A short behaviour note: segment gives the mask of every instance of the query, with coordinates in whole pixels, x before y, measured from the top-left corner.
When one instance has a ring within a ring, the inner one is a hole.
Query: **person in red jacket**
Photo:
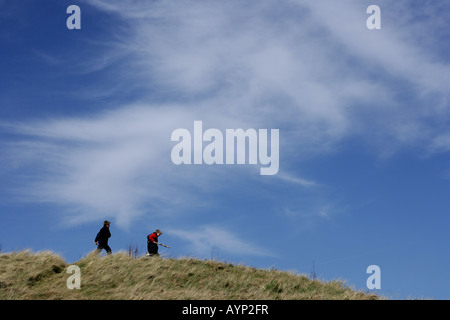
[[[162,233],[158,228],[156,231],[151,234],[148,235],[147,238],[148,255],[153,256],[157,256],[159,255],[158,250],[158,237],[162,235]]]

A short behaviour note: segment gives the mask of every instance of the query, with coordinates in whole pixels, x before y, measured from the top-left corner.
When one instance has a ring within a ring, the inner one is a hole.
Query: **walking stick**
[[[154,242],[155,244],[160,245],[167,248],[171,248],[170,247],[164,244],[156,242]]]

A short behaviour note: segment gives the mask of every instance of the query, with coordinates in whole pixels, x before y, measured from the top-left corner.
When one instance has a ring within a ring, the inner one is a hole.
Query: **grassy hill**
[[[169,259],[165,258],[133,257],[126,253],[118,253],[103,257],[92,254],[72,264],[81,268],[81,289],[68,290],[67,281],[71,274],[67,273],[68,264],[59,256],[50,252],[33,253],[29,251],[12,252],[0,254],[0,299],[32,299],[105,299],[110,300],[114,299],[185,300],[266,300],[281,299],[285,300],[304,299],[337,299],[366,300],[381,299],[380,296],[365,293],[349,288],[341,281],[322,282],[318,280],[313,281],[302,275],[276,270],[264,270],[212,260],[201,260],[190,258]]]

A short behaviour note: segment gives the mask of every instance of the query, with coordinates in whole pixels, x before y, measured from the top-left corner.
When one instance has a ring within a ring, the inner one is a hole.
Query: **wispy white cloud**
[[[68,205],[74,209],[70,217],[74,222],[90,221],[108,212],[124,224],[143,214],[148,214],[156,207],[170,208],[195,202],[195,190],[210,191],[213,180],[219,175],[229,178],[226,168],[174,167],[170,161],[170,132],[177,128],[190,127],[194,120],[202,120],[207,126],[217,128],[279,128],[281,153],[279,179],[308,188],[319,186],[320,182],[296,176],[285,168],[301,167],[301,159],[336,150],[336,143],[347,137],[361,137],[381,150],[395,151],[399,146],[410,145],[425,148],[434,140],[434,149],[445,150],[446,140],[434,124],[447,116],[449,94],[447,87],[450,68],[447,61],[434,59],[434,53],[418,45],[406,29],[394,28],[414,13],[404,13],[399,21],[392,21],[378,33],[365,29],[365,7],[356,1],[343,1],[337,5],[332,1],[257,1],[245,3],[240,1],[176,1],[92,0],[90,4],[125,21],[123,27],[127,36],[102,43],[102,61],[98,70],[110,67],[117,71],[115,79],[105,79],[101,91],[110,82],[113,87],[137,88],[140,93],[133,102],[120,104],[113,110],[88,116],[36,120],[32,122],[9,124],[13,131],[22,135],[21,142],[7,148],[17,164],[30,161],[43,167],[48,174],[39,176],[41,182],[29,186],[26,191],[37,199]],[[95,69],[95,63],[85,62],[78,65],[88,73]],[[427,7],[435,6],[427,1]]]
[[[281,172],[276,175],[277,178],[279,178],[284,181],[287,182],[299,185],[305,187],[316,187],[320,186],[320,184],[314,181],[299,177],[296,176],[286,172]]]
[[[91,3],[102,9],[114,12],[128,22],[132,21],[130,34],[121,47],[135,57],[130,66],[137,71],[137,82],[157,83],[162,92],[182,96],[194,101],[209,99],[210,112],[227,113],[237,118],[299,128],[298,142],[327,146],[332,142],[353,134],[376,136],[385,141],[387,135],[394,141],[405,141],[406,136],[414,141],[416,135],[405,135],[403,130],[398,130],[399,123],[410,122],[409,128],[420,127],[424,116],[439,117],[448,105],[448,94],[446,86],[450,68],[444,61],[434,59],[434,53],[413,40],[404,22],[414,15],[414,10],[404,10],[397,20],[391,11],[409,8],[407,4],[398,5],[390,11],[386,8],[386,23],[381,31],[370,31],[365,27],[366,14],[363,2],[344,1],[337,4],[332,1],[265,1],[244,4],[236,1],[199,3],[195,1],[165,2],[108,1],[98,0]],[[412,103],[399,96],[402,90],[410,90]],[[429,22],[425,22],[421,29],[430,29]],[[437,6],[428,2],[424,7]]]
[[[192,126],[193,118],[182,109],[175,107],[161,109],[148,107],[132,106],[126,108],[108,112],[93,118],[65,119],[56,119],[46,122],[8,124],[9,130],[22,136],[22,142],[11,143],[5,146],[8,151],[10,163],[16,163],[15,168],[25,165],[35,167],[35,172],[30,174],[35,182],[23,185],[22,193],[30,194],[31,200],[46,201],[71,207],[71,219],[73,223],[88,221],[106,215],[115,217],[121,225],[127,225],[135,218],[145,213],[150,213],[156,208],[169,210],[180,201],[186,207],[195,200],[194,192],[206,188],[208,177],[197,169],[179,174],[170,158],[171,145],[170,138],[171,131],[176,128]],[[189,188],[184,185],[189,180]],[[175,191],[177,196],[173,197]]]
[[[187,243],[192,253],[205,257],[205,256],[209,257],[214,249],[219,250],[236,255],[255,256],[272,256],[274,254],[259,246],[249,243],[249,242],[236,234],[220,227],[209,225],[205,225],[189,231],[178,229],[173,229],[170,231],[171,235],[182,238],[185,243]]]
[[[450,133],[446,132],[443,132],[443,133],[437,136],[433,139],[431,144],[430,147],[430,152],[433,153],[438,153],[450,151]]]

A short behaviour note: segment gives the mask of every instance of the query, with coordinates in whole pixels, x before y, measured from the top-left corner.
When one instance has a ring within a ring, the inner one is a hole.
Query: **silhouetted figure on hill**
[[[108,244],[108,240],[111,236],[110,230],[109,229],[110,225],[110,221],[104,221],[104,225],[103,226],[98,233],[94,241],[96,246],[97,245],[98,245],[97,249],[97,253],[100,253],[102,249],[106,249],[107,254],[111,254],[113,252],[112,251]]]

